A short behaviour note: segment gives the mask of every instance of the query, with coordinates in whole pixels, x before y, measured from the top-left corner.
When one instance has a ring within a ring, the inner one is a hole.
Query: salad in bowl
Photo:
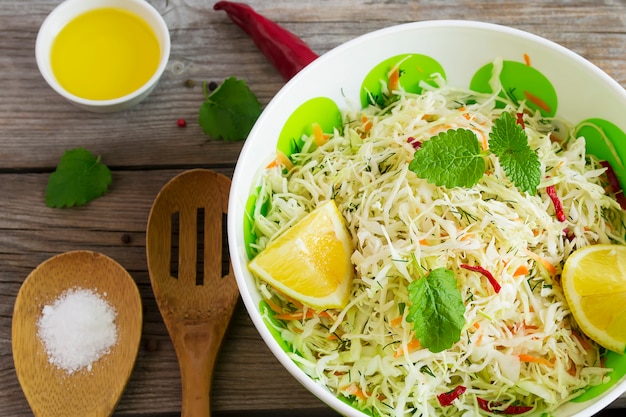
[[[592,415],[626,391],[626,302],[626,254],[626,207],[621,186],[626,180],[626,123],[621,116],[626,108],[626,94],[622,87],[595,66],[569,50],[525,32],[491,24],[460,21],[433,21],[402,25],[375,32],[342,45],[312,63],[287,84],[267,106],[247,139],[233,176],[228,221],[231,258],[244,303],[259,332],[277,358],[308,389],[340,413],[355,416]]]

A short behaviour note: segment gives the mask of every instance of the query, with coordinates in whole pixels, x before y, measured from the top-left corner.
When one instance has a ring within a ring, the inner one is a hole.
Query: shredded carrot
[[[487,150],[488,148],[488,139],[484,132],[480,131],[482,130],[470,129],[474,132],[479,136],[481,140],[481,144],[482,150]]]
[[[532,355],[526,354],[518,354],[519,358],[522,362],[535,363],[536,363],[552,367],[554,366],[554,363],[544,358],[538,357]]]
[[[472,233],[466,233],[468,234],[463,234],[459,239],[462,241],[466,241],[475,237],[474,236]]]
[[[390,321],[390,325],[393,327],[399,326],[402,322],[403,318],[403,316],[398,316]]]
[[[283,313],[283,309],[271,299],[267,299],[266,302],[271,309],[273,311],[278,314],[282,314]]]
[[[304,310],[304,304],[297,300],[293,298],[286,295],[287,294],[282,294],[287,300],[289,303],[293,305],[296,309],[300,310]]]
[[[470,116],[467,112],[465,107],[462,106],[457,109],[462,115],[466,120],[470,120],[471,117]]]
[[[421,239],[420,241],[419,239],[419,244],[425,246],[429,246],[429,243],[427,239]]]
[[[577,372],[577,368],[575,363],[573,361],[569,361],[571,362],[571,365],[567,372],[572,376],[576,376]]]
[[[434,127],[429,130],[429,134],[432,136],[435,136],[440,133],[451,129],[454,127],[446,123],[446,125],[438,125]]]
[[[394,353],[394,357],[397,358],[405,354],[405,353],[409,353],[416,350],[421,348],[421,345],[418,339],[412,339],[406,346],[406,351],[402,346]]]
[[[525,252],[536,261],[542,264],[548,271],[553,276],[557,274],[557,271],[555,267],[546,259],[526,249],[524,249]]]
[[[266,168],[271,168],[279,166],[281,166],[287,169],[291,169],[293,167],[293,163],[291,161],[285,154],[280,151],[276,151],[276,157],[271,163],[266,166]]]
[[[557,134],[553,133],[551,133],[549,137],[551,142],[555,143],[559,143],[559,144],[563,142],[563,141]]]
[[[527,66],[531,66],[531,62],[530,57],[527,53],[524,53],[523,56],[524,61]]]
[[[472,326],[468,328],[468,331],[472,333],[476,333],[475,332],[480,329],[480,327],[481,327],[479,322],[474,322]]]
[[[484,335],[484,332],[481,332],[478,336],[475,342],[476,345],[479,346],[480,346]]]
[[[365,400],[369,398],[369,395],[368,395],[354,384],[352,384],[348,386],[343,388],[344,392],[349,395],[353,395],[361,399]]]
[[[523,91],[527,99],[528,100],[535,105],[546,112],[548,113],[552,112],[550,107],[547,103],[537,96],[527,91]]]
[[[292,313],[288,313],[278,314],[274,315],[274,318],[281,320],[296,320],[309,319],[318,316],[323,317],[330,318],[330,314],[326,311],[322,311],[318,312],[312,309],[308,309],[305,311],[297,311]]]
[[[372,123],[366,116],[362,116],[362,118],[361,120],[363,124],[362,127],[363,132],[369,132],[369,131],[372,127]]]
[[[275,319],[284,320],[301,320],[305,318],[309,318],[313,317],[313,312],[309,309],[306,314],[302,311],[291,313],[276,314],[274,317]]]
[[[592,349],[592,345],[590,344],[588,340],[577,332],[572,332],[573,335],[586,351]]]
[[[313,133],[314,141],[317,146],[320,146],[327,142],[329,138],[329,135],[326,135],[322,130],[321,126],[317,123],[314,123],[312,129],[313,129]]]
[[[529,268],[525,265],[520,265],[515,271],[513,274],[514,278],[515,277],[526,275],[529,273]]]
[[[389,78],[388,85],[389,92],[392,92],[398,89],[399,84],[400,72],[398,67],[394,67],[389,74]]]

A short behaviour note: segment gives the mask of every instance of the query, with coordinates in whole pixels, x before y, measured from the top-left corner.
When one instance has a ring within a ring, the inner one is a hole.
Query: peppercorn
[[[179,119],[178,118],[177,123],[178,127],[182,128],[186,127],[186,123],[185,119],[181,119],[183,118]]]

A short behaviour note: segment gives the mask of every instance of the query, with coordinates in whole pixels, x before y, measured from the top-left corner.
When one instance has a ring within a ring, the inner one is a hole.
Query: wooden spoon
[[[16,373],[27,400],[35,416],[58,417],[110,416],[117,404],[131,374],[137,355],[142,325],[142,312],[141,301],[136,284],[124,268],[107,256],[89,251],[75,251],[57,255],[40,264],[26,279],[19,290],[14,308],[12,326],[12,347]],[[117,341],[110,351],[92,364],[90,370],[86,368],[70,373],[50,363],[42,341],[37,334],[38,330],[37,324],[44,306],[51,305],[68,289],[79,289],[92,290],[116,310]]]
[[[224,176],[205,169],[195,169],[180,174],[166,184],[155,199],[149,216],[146,240],[148,267],[154,294],[178,357],[182,382],[182,417],[210,416],[210,394],[214,366],[218,351],[238,299],[238,290],[230,262],[224,272],[222,224],[227,211],[230,180]],[[178,240],[172,238],[179,224]]]

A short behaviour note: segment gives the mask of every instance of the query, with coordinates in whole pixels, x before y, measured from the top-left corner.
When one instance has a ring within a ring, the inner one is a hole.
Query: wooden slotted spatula
[[[218,351],[238,299],[238,290],[230,262],[223,262],[223,220],[227,212],[230,181],[227,177],[205,169],[195,169],[181,173],[164,186],[155,199],[150,214],[147,227],[146,244],[148,267],[154,295],[176,351],[180,367],[182,383],[182,417],[210,416],[210,394],[214,366]]]

